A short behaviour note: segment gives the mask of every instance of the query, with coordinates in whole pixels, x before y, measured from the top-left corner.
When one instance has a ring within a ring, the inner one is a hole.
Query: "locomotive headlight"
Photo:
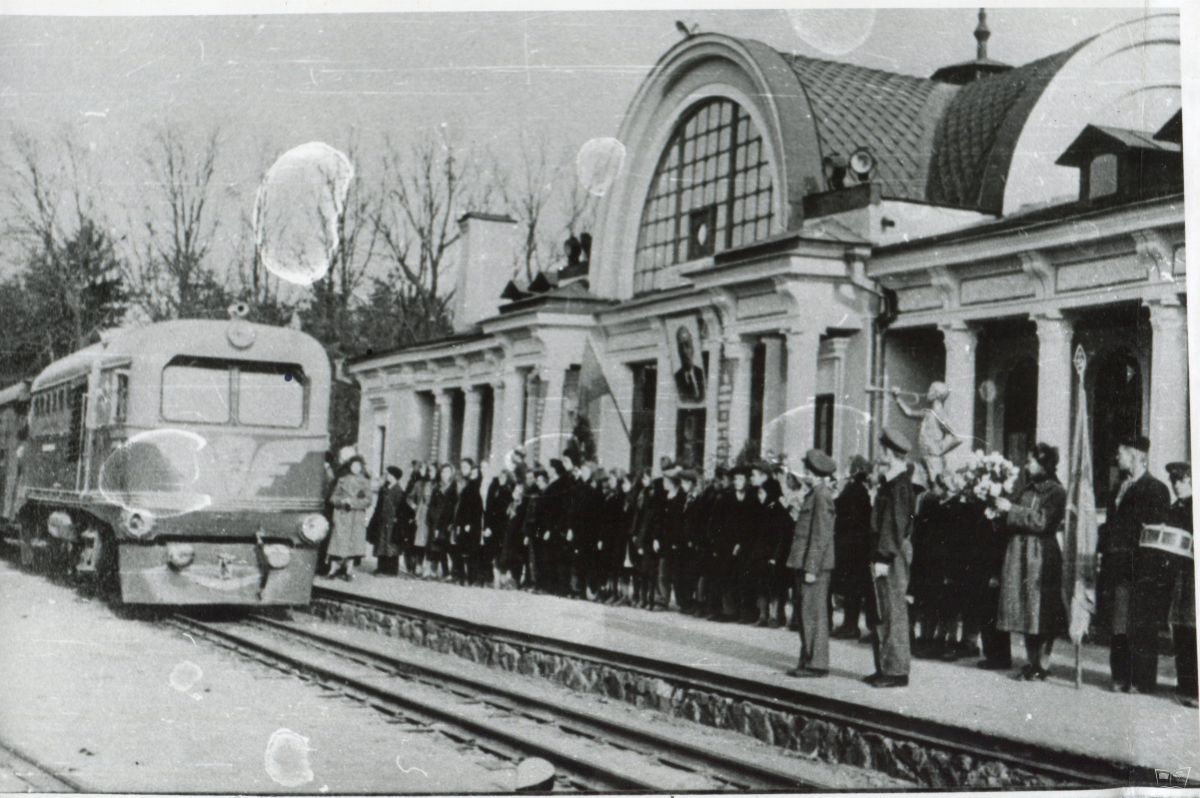
[[[122,515],[122,528],[131,536],[140,538],[149,534],[153,530],[155,519],[151,513],[143,511],[125,511]]]
[[[301,527],[301,532],[304,538],[313,543],[318,543],[325,538],[329,530],[329,523],[323,515],[319,514],[311,514],[304,517]]]
[[[169,566],[173,569],[178,571],[191,565],[195,557],[194,547],[190,544],[186,543],[170,543],[167,547],[167,561]]]

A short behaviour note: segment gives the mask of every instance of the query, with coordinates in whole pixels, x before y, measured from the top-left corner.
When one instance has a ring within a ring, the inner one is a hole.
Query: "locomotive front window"
[[[238,420],[240,424],[256,426],[299,427],[303,424],[305,411],[305,388],[303,371],[299,366],[286,364],[238,364]]]
[[[220,361],[194,358],[176,358],[164,368],[162,376],[162,415],[165,420],[194,423],[227,423],[230,419],[230,406],[231,386],[229,365]]]

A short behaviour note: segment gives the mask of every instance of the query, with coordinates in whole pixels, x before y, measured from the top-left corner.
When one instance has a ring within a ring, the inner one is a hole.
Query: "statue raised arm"
[[[936,381],[930,385],[925,397],[929,406],[925,408],[917,408],[905,402],[900,396],[903,392],[893,387],[891,392],[895,401],[903,413],[910,418],[920,418],[921,422],[918,437],[917,456],[924,467],[930,484],[942,474],[945,468],[945,455],[960,445],[963,441],[950,427],[945,419],[945,405],[950,393],[944,382]]]

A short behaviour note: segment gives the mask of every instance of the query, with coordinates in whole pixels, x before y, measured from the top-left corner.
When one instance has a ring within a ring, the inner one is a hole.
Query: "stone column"
[[[1186,309],[1172,296],[1171,300],[1150,304],[1152,340],[1150,375],[1150,392],[1149,435],[1151,442],[1149,462],[1151,472],[1156,478],[1166,481],[1165,464],[1175,461],[1190,461],[1188,414],[1189,409],[1188,352]]]
[[[1071,421],[1071,406],[1073,391],[1072,341],[1073,337],[1073,324],[1059,313],[1053,312],[1034,317],[1039,343],[1036,442],[1045,442],[1059,449],[1060,457],[1059,478],[1066,481],[1070,460],[1070,446],[1073,429]]]
[[[738,338],[724,342],[725,358],[731,361],[733,370],[732,395],[730,400],[728,430],[729,450],[729,458],[731,465],[749,438],[753,435],[757,438],[761,431],[750,432],[751,393],[751,371],[753,355],[753,344]]]
[[[439,464],[447,462],[450,456],[451,442],[452,412],[452,398],[448,388],[436,388],[434,392],[438,415],[437,424],[438,433],[437,456]]]
[[[783,452],[788,456],[788,464],[795,469],[801,461],[806,451],[813,446],[815,395],[818,373],[820,334],[816,328],[793,328],[785,331],[786,354],[785,403]]]
[[[963,322],[957,321],[940,325],[945,349],[945,374],[944,381],[951,394],[946,402],[946,421],[951,430],[961,439],[962,443],[946,456],[946,470],[954,470],[973,449],[978,448],[978,444],[974,437],[974,414],[975,406],[977,334]]]
[[[460,457],[478,460],[479,452],[478,446],[480,429],[482,394],[478,386],[465,386],[463,390],[465,399],[464,408],[464,418],[460,451]]]
[[[544,406],[539,433],[539,457],[545,465],[550,459],[559,457],[564,447],[564,437],[562,433],[563,394],[566,366],[561,364],[547,367],[540,373],[545,392]]]

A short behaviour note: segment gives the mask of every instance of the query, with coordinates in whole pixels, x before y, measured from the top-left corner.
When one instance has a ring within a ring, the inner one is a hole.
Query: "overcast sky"
[[[563,150],[575,150],[590,137],[615,135],[630,97],[656,60],[680,38],[675,19],[698,25],[700,29],[759,39],[777,48],[923,76],[940,66],[974,57],[975,7],[913,10],[812,11],[799,15],[776,11],[579,11],[487,13],[283,14],[249,16],[5,17],[0,21],[0,116],[7,126],[42,137],[68,132],[89,148],[98,166],[103,200],[114,222],[139,203],[145,180],[140,158],[155,128],[169,122],[195,134],[219,124],[224,136],[222,214],[234,218],[252,203],[256,182],[275,154],[315,139],[343,148],[355,127],[363,154],[359,177],[371,179],[371,159],[385,133],[402,142],[443,123],[461,143],[491,146],[501,157],[510,157],[521,131],[537,131]],[[1042,10],[1001,8],[989,11],[990,57],[1017,65],[1057,51],[1145,10],[1104,8]],[[11,158],[7,135],[3,137],[0,158]]]

